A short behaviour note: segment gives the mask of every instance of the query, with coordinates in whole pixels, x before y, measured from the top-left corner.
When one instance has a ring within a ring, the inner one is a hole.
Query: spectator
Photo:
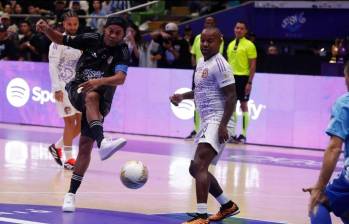
[[[193,45],[195,37],[194,37],[191,27],[188,25],[186,25],[184,29],[184,38],[188,43],[190,47],[190,50],[192,45]]]
[[[345,56],[346,58],[347,50],[345,46],[344,39],[341,39],[338,47],[338,59],[337,63],[342,63],[343,65],[344,61]]]
[[[38,15],[39,13],[37,6],[36,8],[33,4],[29,4],[27,8],[28,14],[33,15]],[[36,24],[36,23],[39,19],[39,18],[34,16],[32,17],[31,15],[29,18],[28,16],[25,20],[29,22],[29,24]]]
[[[18,14],[23,14],[23,9],[21,5],[17,3],[14,8],[14,10],[13,14],[20,15]],[[16,18],[12,18],[13,23],[17,25],[18,26],[24,19],[25,18],[14,17]]]
[[[116,1],[107,0],[105,1],[103,1],[102,6],[102,10],[107,14],[112,14],[110,13],[114,12],[115,8],[113,7],[113,3]]]
[[[12,14],[12,9],[10,4],[6,4],[4,7],[3,12],[5,13]]]
[[[58,0],[56,1],[55,2],[55,8],[54,13],[56,17],[56,23],[61,24],[63,21],[63,14],[65,13],[66,9],[66,1],[62,0]]]
[[[131,7],[131,1],[127,0],[116,0],[112,1],[112,9],[111,7],[112,12],[119,11],[126,9]]]
[[[340,38],[336,38],[334,43],[331,47],[331,58],[329,62],[330,63],[337,63],[339,51],[341,40]]]
[[[149,44],[147,50],[148,59],[147,62],[147,66],[145,67],[150,67],[154,68],[158,67],[158,62],[161,58],[160,44],[154,40],[154,38],[153,37]]]
[[[278,47],[275,45],[273,41],[270,41],[270,43],[267,50],[267,55],[278,55],[279,53]]]
[[[31,28],[31,24],[27,21],[23,21],[20,25],[19,27],[19,31],[20,33],[23,37],[19,40],[19,51],[20,55],[19,60],[32,61],[41,61],[42,59],[40,53],[40,38],[33,33]]]
[[[17,60],[18,58],[18,53],[17,55],[18,50],[17,50],[13,41],[8,38],[7,30],[5,26],[2,24],[0,24],[0,60]]]
[[[103,31],[103,27],[105,23],[105,19],[103,18],[91,18],[89,25],[91,29],[95,30],[100,33],[104,32]],[[107,14],[102,10],[101,5],[101,1],[99,0],[94,0],[93,3],[93,12],[89,15],[94,16],[104,16]]]
[[[10,0],[9,2],[12,12],[16,11],[15,10],[15,6],[17,5],[17,1],[15,0]]]
[[[10,29],[12,31],[16,32],[18,31],[18,27],[14,24],[13,25],[9,14],[5,13],[1,16],[1,23],[7,28],[5,29]]]
[[[162,23],[160,26],[160,29],[151,33],[151,36],[152,38],[147,48],[147,56],[148,54],[147,66],[145,67],[150,67],[154,68],[158,67],[158,61],[161,60],[162,56],[161,55],[161,49],[160,45],[159,40],[160,35],[159,34],[163,33],[164,35],[168,35],[165,33],[164,34],[165,28],[166,23]]]
[[[187,68],[191,68],[190,55],[190,51],[189,44],[183,39],[179,35],[178,31],[178,27],[176,23],[171,22],[166,24],[165,29],[165,34],[162,32],[159,40],[162,51],[162,56],[159,62],[159,67],[170,68],[180,68],[184,69]]]
[[[84,0],[72,0],[71,2],[70,0],[69,8],[73,9],[72,6],[74,2],[79,2],[80,7],[81,11],[82,9],[87,15],[89,11],[89,5],[88,1]]]
[[[145,54],[145,49],[146,51],[145,45],[142,40],[142,38],[140,32],[138,28],[135,24],[131,22],[128,27],[126,31],[125,41],[128,46],[130,54],[130,61],[129,65],[137,67],[141,65],[139,64],[145,65],[145,59],[146,61]]]
[[[72,10],[79,16],[85,16],[86,14],[86,12],[85,11],[81,9],[81,6],[79,1],[73,1],[72,4]],[[84,18],[79,18],[79,26],[78,33],[82,33],[86,28],[86,19]]]

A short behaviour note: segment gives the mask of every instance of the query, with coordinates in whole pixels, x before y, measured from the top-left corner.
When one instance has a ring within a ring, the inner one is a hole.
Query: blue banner
[[[285,9],[255,8],[254,11],[255,21],[255,25],[252,29],[259,39],[260,38],[267,39],[267,38],[274,39],[296,39],[319,40],[333,40],[337,37],[344,37],[349,35],[349,9]]]
[[[212,15],[216,20],[217,26],[222,32],[225,39],[227,40],[234,37],[234,26],[237,21],[241,20],[246,22],[249,27],[249,30],[256,34],[257,38],[262,39],[295,39],[318,40],[333,40],[337,37],[344,37],[349,36],[349,9],[329,9],[309,8],[305,9],[299,8],[255,8],[253,4],[246,4],[244,6],[233,8],[213,14]],[[203,30],[204,18],[198,20],[189,22],[194,34],[198,34]],[[185,24],[182,24],[179,29],[183,30]]]

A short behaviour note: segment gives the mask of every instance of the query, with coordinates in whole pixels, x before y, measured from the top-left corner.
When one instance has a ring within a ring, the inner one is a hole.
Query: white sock
[[[223,205],[227,203],[228,201],[229,203],[229,199],[223,194],[225,193],[223,193],[217,197],[216,196],[216,200],[221,204],[219,205]]]
[[[63,147],[66,159],[67,160],[71,159],[72,157],[73,159],[72,152],[72,146],[65,146]]]
[[[207,203],[198,203],[197,206],[197,213],[202,214],[206,214],[207,212],[207,207],[208,209]]]
[[[63,146],[63,137],[62,137],[55,143],[55,147],[58,148],[62,148]]]

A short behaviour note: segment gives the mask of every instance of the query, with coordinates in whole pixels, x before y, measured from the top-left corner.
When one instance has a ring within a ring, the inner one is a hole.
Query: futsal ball
[[[132,189],[137,189],[141,187],[147,182],[148,176],[148,170],[146,166],[143,163],[139,161],[129,161],[124,164],[124,165],[121,170],[120,177],[121,181],[125,187]]]

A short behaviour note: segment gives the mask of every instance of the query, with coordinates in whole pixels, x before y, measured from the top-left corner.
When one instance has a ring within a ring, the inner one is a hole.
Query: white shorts
[[[219,144],[219,140],[218,133],[219,124],[215,123],[203,123],[200,128],[200,129],[197,134],[194,141],[196,145],[196,146],[200,143],[207,143],[211,145],[212,147],[217,153],[216,157],[212,160],[211,164],[216,165],[223,151],[226,144],[226,143]],[[231,136],[233,132],[233,128],[232,127],[228,127],[228,132],[229,136]]]
[[[57,102],[56,100],[56,106],[58,113],[58,115],[62,118],[72,116],[78,113],[82,113],[73,107],[68,97],[68,95],[67,91],[63,90],[63,102]]]

